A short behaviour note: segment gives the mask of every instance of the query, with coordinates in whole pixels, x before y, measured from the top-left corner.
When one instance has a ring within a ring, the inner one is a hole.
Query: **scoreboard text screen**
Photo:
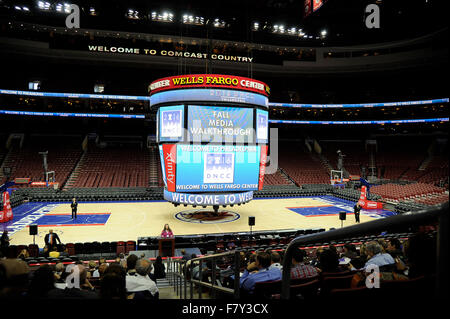
[[[253,143],[254,139],[253,120],[253,109],[249,108],[227,107],[201,106],[192,105],[188,105],[188,141],[201,142],[225,141],[246,143]]]
[[[185,192],[220,192],[257,190],[260,166],[260,159],[261,147],[256,145],[245,146],[199,145],[185,145],[177,144],[176,185],[176,191]]]

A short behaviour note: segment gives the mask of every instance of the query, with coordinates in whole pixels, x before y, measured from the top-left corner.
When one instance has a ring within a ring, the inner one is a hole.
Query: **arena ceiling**
[[[352,45],[401,40],[418,37],[447,27],[446,1],[430,0],[306,0],[321,3],[320,7],[311,10],[310,14],[305,14],[305,0],[262,0],[174,1],[168,0],[144,1],[140,0],[128,1],[112,0],[108,1],[88,0],[59,1],[55,0],[0,0],[0,18],[12,18],[16,20],[54,25],[60,24],[65,18],[64,14],[65,6],[72,3],[81,6],[83,28],[179,35],[273,44],[311,45],[324,46]],[[369,14],[365,11],[368,5],[375,5],[379,8],[380,28],[367,28],[365,21]],[[166,18],[161,20],[155,19],[158,15]]]

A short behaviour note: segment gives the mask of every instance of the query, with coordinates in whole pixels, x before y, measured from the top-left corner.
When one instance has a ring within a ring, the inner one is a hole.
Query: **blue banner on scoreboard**
[[[176,184],[176,192],[208,192],[245,191],[258,190],[259,166],[261,147],[256,145],[245,146],[201,145],[181,145],[177,145]]]
[[[158,111],[158,119],[157,123],[158,127],[158,141],[183,141],[184,131],[184,105],[178,105],[174,106],[161,107]]]
[[[257,143],[263,143],[267,144],[268,142],[268,112],[263,110],[257,109],[256,112],[256,133]]]
[[[188,108],[188,124],[187,128],[188,132],[188,141],[201,142],[229,142],[250,143],[254,143],[253,114],[253,108],[222,107],[190,105]]]

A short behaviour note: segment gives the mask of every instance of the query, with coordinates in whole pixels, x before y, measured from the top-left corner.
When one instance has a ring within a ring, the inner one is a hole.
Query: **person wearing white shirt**
[[[136,271],[135,275],[126,275],[126,289],[129,294],[134,294],[135,298],[139,297],[140,298],[150,299],[155,298],[155,299],[159,298],[159,291],[154,281],[150,279],[148,275],[150,272],[152,267],[150,262],[146,259],[139,259],[136,264]]]
[[[276,252],[271,252],[271,264],[269,268],[269,269],[274,268],[276,268],[282,271],[281,258],[280,254]]]

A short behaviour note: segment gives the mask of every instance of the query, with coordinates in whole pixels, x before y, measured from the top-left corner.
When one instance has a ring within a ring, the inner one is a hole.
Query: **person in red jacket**
[[[169,224],[165,224],[164,227],[163,231],[161,233],[161,237],[164,238],[169,238],[174,237],[173,233],[170,227],[169,228]]]

